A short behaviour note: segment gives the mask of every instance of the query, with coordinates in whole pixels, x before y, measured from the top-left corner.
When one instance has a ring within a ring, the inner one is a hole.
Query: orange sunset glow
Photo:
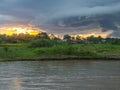
[[[31,27],[4,27],[0,29],[1,30],[0,34],[5,34],[9,35],[16,34],[22,34],[20,33],[25,34],[35,35],[39,33],[38,29],[35,29]],[[40,29],[40,31],[41,31],[41,30]]]
[[[107,38],[107,36],[109,36],[112,32],[113,34],[113,30],[108,31],[103,33],[101,32],[96,33],[98,32],[92,33],[81,34],[71,35],[75,37],[80,36],[82,38],[86,38],[92,36],[96,37],[101,36],[103,38]]]

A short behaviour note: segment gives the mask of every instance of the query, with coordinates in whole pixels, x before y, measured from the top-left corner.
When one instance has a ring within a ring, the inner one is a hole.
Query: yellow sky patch
[[[11,26],[13,27],[1,27],[0,30],[0,34],[5,34],[9,35],[16,34],[22,34],[20,33],[26,34],[35,35],[42,31],[44,31],[36,28],[30,27],[25,26],[27,27],[24,26],[20,27],[15,27]]]

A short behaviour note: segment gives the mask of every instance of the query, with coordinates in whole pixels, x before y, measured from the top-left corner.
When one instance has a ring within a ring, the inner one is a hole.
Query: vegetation
[[[27,34],[21,34],[17,35],[17,34],[10,36],[4,35],[0,35],[0,60],[11,60],[34,59],[51,59],[76,58],[109,58],[120,59],[120,39],[112,38],[107,38],[105,39],[99,36],[100,37],[89,36],[91,37],[85,38],[81,38],[80,36],[74,37],[69,36],[71,35],[65,35],[62,41],[60,38],[56,37],[52,34],[52,38],[46,33],[39,33],[38,35],[34,36]]]

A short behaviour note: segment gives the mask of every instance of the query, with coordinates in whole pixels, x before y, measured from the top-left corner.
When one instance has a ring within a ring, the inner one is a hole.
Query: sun
[[[16,34],[22,34],[20,33],[26,34],[27,32],[27,30],[26,29],[18,28],[12,28],[15,30]]]
[[[34,35],[38,34],[38,31],[36,30],[34,30],[26,28],[14,28],[14,29],[17,35],[18,34],[27,34]]]

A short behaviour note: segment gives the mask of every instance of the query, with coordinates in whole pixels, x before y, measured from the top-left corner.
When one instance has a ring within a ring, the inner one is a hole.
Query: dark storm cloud
[[[100,14],[109,14],[113,13],[118,12],[120,11],[120,1],[118,0],[0,0],[0,24],[18,23],[23,24],[21,23],[26,24],[31,23],[37,25],[45,26],[49,21],[53,21],[57,18],[62,18],[72,16],[80,16],[87,15],[85,16]],[[47,27],[46,29],[48,29]]]
[[[14,17],[27,19],[29,20],[42,19],[44,18],[45,20],[53,18],[57,18],[66,16],[66,17],[70,15],[86,15],[93,14],[110,13],[119,11],[120,5],[120,4],[119,0],[103,0],[105,1],[97,0],[0,0],[0,14],[3,15],[8,15]],[[42,21],[44,21],[43,19]]]

